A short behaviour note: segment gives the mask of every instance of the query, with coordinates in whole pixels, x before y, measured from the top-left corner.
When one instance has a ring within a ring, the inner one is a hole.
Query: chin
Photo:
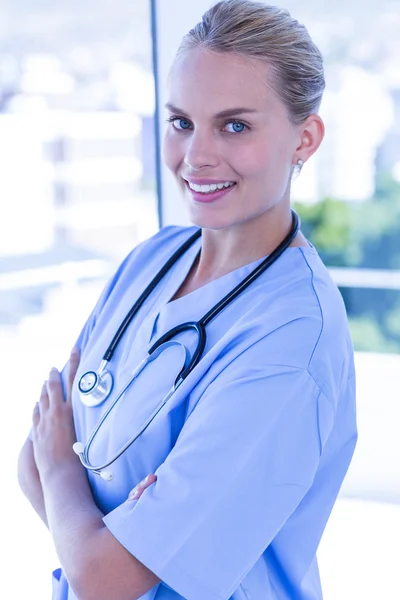
[[[212,214],[211,210],[189,210],[188,216],[191,223],[196,226],[203,229],[207,229],[217,231],[229,228],[238,223],[232,220],[232,217],[228,218],[225,214],[225,218],[223,215]]]

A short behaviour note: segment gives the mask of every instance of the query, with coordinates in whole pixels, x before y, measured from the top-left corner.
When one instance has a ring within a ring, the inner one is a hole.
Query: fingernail
[[[79,349],[77,347],[73,347],[71,351],[71,356],[74,357],[79,355]]]
[[[56,375],[54,374],[58,373],[58,369],[54,367],[53,366],[50,370],[50,375]]]
[[[145,485],[148,481],[150,476],[149,474],[148,477],[147,475],[143,482]]]

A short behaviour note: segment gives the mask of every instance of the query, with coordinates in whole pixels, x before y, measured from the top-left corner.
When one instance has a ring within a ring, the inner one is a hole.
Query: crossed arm
[[[51,370],[33,414],[33,441],[27,439],[20,453],[18,471],[20,485],[33,507],[49,529],[65,575],[79,600],[99,600],[113,598],[121,600],[135,600],[159,583],[160,579],[126,550],[103,524],[103,514],[95,504],[85,470],[71,447],[76,440],[71,403],[72,384],[79,362],[79,354],[73,350],[69,364],[67,399],[64,399],[60,375],[56,369]],[[131,493],[129,499],[137,491],[136,500],[157,478],[151,474],[145,482],[141,482]]]

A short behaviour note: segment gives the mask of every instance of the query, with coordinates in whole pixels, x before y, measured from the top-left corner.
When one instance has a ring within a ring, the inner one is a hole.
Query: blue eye
[[[227,132],[239,133],[243,132],[245,130],[246,126],[244,123],[231,121],[225,124],[225,127],[231,126],[233,128],[229,131]]]
[[[179,130],[186,130],[190,128],[191,124],[187,119],[175,119],[171,122],[173,122],[174,129],[175,128]]]

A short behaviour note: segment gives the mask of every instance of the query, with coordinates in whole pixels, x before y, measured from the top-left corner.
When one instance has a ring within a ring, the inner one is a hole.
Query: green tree
[[[335,266],[384,269],[400,269],[400,183],[394,180],[390,174],[381,173],[376,179],[376,191],[372,199],[366,202],[346,202],[332,198],[326,198],[315,204],[295,203],[294,207],[302,220],[302,229],[307,238],[314,244],[327,266]],[[369,350],[393,352],[400,350],[400,291],[347,288],[342,290],[348,313],[355,346],[359,350]]]

